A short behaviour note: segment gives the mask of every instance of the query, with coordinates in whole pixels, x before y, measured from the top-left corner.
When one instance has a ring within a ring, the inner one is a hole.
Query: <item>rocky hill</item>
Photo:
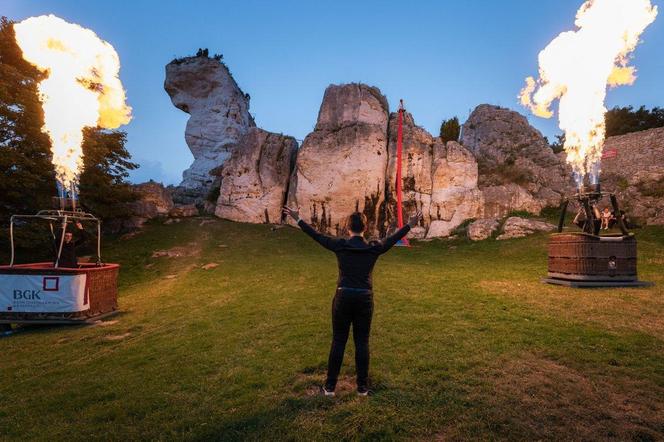
[[[388,115],[387,101],[378,89],[359,84],[350,84],[339,86],[331,86],[326,89],[314,131],[307,135],[299,151],[290,184],[288,203],[301,208],[301,216],[323,232],[341,235],[345,230],[345,220],[352,210],[362,211],[367,216],[371,235],[378,235],[381,221],[380,208],[384,199]]]
[[[208,172],[224,163],[231,155],[240,139],[255,123],[249,112],[249,96],[241,90],[231,75],[226,65],[218,60],[204,56],[196,56],[174,60],[166,66],[164,87],[174,106],[190,115],[185,131],[185,140],[195,160],[183,174],[183,180],[179,187],[181,192],[195,200],[199,200],[206,195],[212,184],[213,179]]]
[[[358,83],[329,86],[325,91],[314,130],[308,134],[300,148],[292,137],[268,132],[257,128],[249,112],[249,97],[240,90],[223,62],[203,56],[175,60],[167,66],[165,86],[175,106],[191,114],[184,136],[195,158],[174,196],[177,202],[186,194],[200,204],[211,189],[219,193],[209,210],[221,218],[254,223],[281,223],[280,206],[285,203],[300,207],[302,217],[321,231],[335,235],[345,234],[347,215],[353,211],[362,211],[369,220],[369,236],[384,236],[396,227],[396,146],[398,113],[390,113],[387,100],[378,88]],[[563,197],[575,192],[570,170],[565,163],[563,154],[555,155],[542,134],[530,125],[524,116],[512,110],[482,103],[473,111],[462,127],[460,142],[443,142],[416,124],[412,114],[404,112],[402,170],[403,203],[405,216],[420,209],[425,217],[410,235],[421,238],[447,237],[468,220],[475,219],[482,221],[476,226],[494,226],[496,221],[518,211],[539,214],[543,208],[559,205]],[[610,138],[604,150],[618,153],[604,160],[602,180],[606,190],[618,190],[635,216],[649,223],[664,223],[664,214],[658,204],[664,196],[664,128]]]
[[[563,195],[574,192],[574,186],[570,171],[565,164],[564,157],[554,154],[548,143],[541,133],[530,125],[524,116],[512,110],[486,104],[477,106],[462,127],[461,144],[473,152],[477,159],[479,171],[479,186],[485,196],[483,211],[485,217],[505,216],[512,211],[525,211],[538,214],[543,207],[559,205]]]
[[[616,192],[623,206],[631,216],[641,223],[650,224],[664,224],[664,127],[607,138],[605,145],[601,168],[601,182],[604,190],[610,190]]]

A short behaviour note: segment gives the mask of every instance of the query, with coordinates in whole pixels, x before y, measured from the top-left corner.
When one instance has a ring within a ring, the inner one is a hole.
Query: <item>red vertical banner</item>
[[[403,100],[400,100],[400,104],[398,112],[397,144],[396,175],[396,180],[395,187],[397,202],[397,224],[399,229],[403,227],[402,191],[402,158],[403,126]],[[407,238],[404,237],[400,242],[400,245],[407,246],[409,245]]]

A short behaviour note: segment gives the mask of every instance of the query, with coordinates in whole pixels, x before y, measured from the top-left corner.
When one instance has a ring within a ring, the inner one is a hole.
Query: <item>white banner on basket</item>
[[[0,311],[9,312],[26,312],[30,313],[49,312],[79,312],[89,309],[85,274],[67,275],[4,274],[0,274]]]

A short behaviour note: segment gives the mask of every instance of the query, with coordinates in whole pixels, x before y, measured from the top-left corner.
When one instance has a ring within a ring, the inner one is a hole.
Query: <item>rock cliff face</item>
[[[449,141],[443,149],[441,145],[437,145],[434,151],[432,170],[432,193],[430,215],[431,222],[427,234],[427,238],[443,237],[450,235],[455,228],[462,224],[465,220],[480,217],[483,205],[483,196],[478,187],[478,173],[477,162],[472,154],[457,142]]]
[[[496,237],[497,240],[503,240],[524,237],[539,232],[550,232],[555,230],[556,226],[547,222],[516,217],[510,217],[505,220],[503,227],[503,233]]]
[[[133,187],[139,198],[134,202],[130,203],[130,207],[135,217],[146,220],[161,216],[168,216],[174,205],[170,192],[160,183],[151,181],[135,185]]]
[[[412,230],[411,237],[420,238],[424,237],[428,238],[446,236],[466,219],[476,217],[481,206],[481,194],[478,189],[477,164],[473,155],[459,144],[455,142],[444,143],[416,125],[411,114],[404,111],[403,126],[402,182],[404,220],[418,210],[422,211],[423,219],[420,224]],[[393,230],[396,224],[396,184],[398,112],[390,115],[389,130],[386,212],[387,231]]]
[[[561,157],[555,155],[540,132],[531,126],[523,115],[511,110],[492,105],[482,104],[474,110],[462,127],[461,143],[475,154],[479,167],[479,186],[486,194],[483,217],[503,216],[514,210],[522,210],[537,213],[545,206],[556,206],[560,203],[562,195],[572,192],[574,188],[569,170]]]
[[[381,237],[393,230],[396,224],[396,163],[397,113],[389,114],[388,102],[377,88],[361,84],[332,85],[326,89],[314,131],[309,134],[299,151],[295,139],[258,129],[249,113],[249,98],[240,89],[223,63],[204,55],[175,60],[166,66],[165,88],[175,106],[190,114],[184,137],[196,160],[185,173],[182,184],[171,193],[178,203],[203,202],[211,187],[218,186],[219,198],[206,209],[220,217],[242,222],[277,223],[281,220],[280,208],[285,199],[292,205],[300,207],[302,217],[327,234],[344,235],[347,215],[354,210],[363,212],[369,220],[368,237]],[[526,211],[537,214],[545,207],[558,205],[562,196],[574,193],[574,185],[563,155],[554,155],[543,136],[517,112],[491,105],[479,105],[463,125],[460,143],[444,143],[417,125],[409,112],[404,113],[402,171],[404,218],[420,209],[425,217],[410,237],[429,238],[448,236],[468,219],[502,219],[514,211]],[[605,190],[617,191],[629,214],[645,223],[664,224],[664,161],[664,127],[607,139],[605,152],[616,152],[603,159],[601,180]],[[148,201],[158,190],[146,188],[146,198],[135,206],[140,219],[163,215],[171,209]],[[476,236],[481,236],[494,224],[488,223]]]
[[[281,218],[281,208],[284,203],[290,174],[297,150],[297,143],[294,138],[268,132],[258,128],[252,128],[237,142],[242,148],[234,151],[230,159],[226,161],[221,170],[221,184],[215,212],[216,216],[235,221],[257,223],[279,223]]]
[[[341,235],[345,233],[347,216],[354,210],[361,211],[367,216],[369,224],[367,233],[371,236],[377,236],[381,222],[380,207],[384,199],[385,183],[385,173],[387,165],[387,136],[388,108],[387,101],[378,89],[361,84],[330,85],[326,90],[319,113],[315,130],[306,137],[297,155],[296,165],[291,178],[288,200],[289,204],[300,207],[300,216],[319,230],[328,234]]]
[[[608,138],[605,143],[601,169],[600,181],[604,190],[616,192],[621,204],[627,211],[630,216],[645,224],[664,224],[664,127],[647,130]]]
[[[187,195],[205,197],[213,180],[208,172],[221,165],[232,153],[241,137],[255,124],[249,112],[249,98],[239,87],[224,64],[215,59],[202,56],[196,56],[175,60],[167,65],[164,86],[174,106],[190,115],[185,132],[185,139],[194,157],[194,162],[183,174],[182,187]]]

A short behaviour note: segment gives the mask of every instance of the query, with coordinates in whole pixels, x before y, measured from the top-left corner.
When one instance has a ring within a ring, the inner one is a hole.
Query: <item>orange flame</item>
[[[118,76],[120,65],[118,55],[112,46],[98,37],[93,31],[65,21],[53,15],[29,18],[14,25],[17,42],[23,53],[23,58],[48,75],[39,85],[40,98],[44,112],[44,131],[49,134],[57,179],[65,189],[72,189],[76,186],[82,167],[82,154],[83,127],[96,126],[112,129],[128,123],[131,118],[131,108],[125,104],[125,92]]]
[[[635,48],[643,31],[654,21],[657,15],[657,7],[651,5],[650,0],[588,0],[577,11],[575,24],[578,30],[560,33],[539,55],[539,80],[528,76],[526,83],[519,96],[521,104],[527,107],[537,116],[549,118],[553,115],[550,106],[554,100],[559,99],[559,126],[566,134],[564,147],[567,154],[567,161],[572,167],[577,184],[581,188],[585,175],[595,184],[599,176],[599,168],[605,135],[605,101],[607,86],[631,85],[636,79],[635,67],[627,66],[630,54]]]

